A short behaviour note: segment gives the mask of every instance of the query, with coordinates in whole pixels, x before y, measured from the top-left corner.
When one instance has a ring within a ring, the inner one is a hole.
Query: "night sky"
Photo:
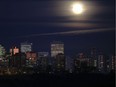
[[[32,42],[33,44],[33,50],[38,52],[39,51],[49,51],[50,53],[50,43],[53,41],[60,41],[64,42],[65,48],[65,53],[66,55],[79,53],[79,52],[90,51],[91,48],[95,47],[104,52],[105,53],[110,54],[114,53],[115,43],[115,22],[114,24],[115,18],[115,5],[114,0],[15,0],[17,1],[11,0],[2,0],[0,3],[0,44],[2,44],[7,50],[13,46],[15,46],[19,47],[21,42],[26,42],[24,41]],[[78,2],[78,1],[83,4],[84,8],[85,9],[83,13],[79,15],[73,13],[71,9],[72,9],[72,4]]]

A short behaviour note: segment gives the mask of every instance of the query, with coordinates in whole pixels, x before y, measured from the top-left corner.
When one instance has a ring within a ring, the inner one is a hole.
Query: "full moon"
[[[75,4],[71,7],[73,7],[72,10],[75,14],[82,14],[83,10],[83,5],[81,4]]]

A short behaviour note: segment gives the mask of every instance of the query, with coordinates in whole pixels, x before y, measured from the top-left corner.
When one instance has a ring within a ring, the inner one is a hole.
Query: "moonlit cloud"
[[[84,34],[91,33],[102,32],[114,30],[113,28],[104,28],[106,29],[102,28],[104,29],[93,29],[81,30],[77,30],[69,31],[59,32],[49,33],[37,34],[33,34],[25,36],[21,36],[21,37],[25,37],[26,38],[31,37],[44,36],[57,35],[75,35]]]

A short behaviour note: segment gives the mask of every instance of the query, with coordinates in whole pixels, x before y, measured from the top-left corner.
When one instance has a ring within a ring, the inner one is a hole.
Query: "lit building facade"
[[[90,64],[90,66],[95,67],[97,67],[97,53],[96,48],[92,48],[91,51]]]
[[[47,52],[38,52],[38,57],[45,57],[49,55],[49,53]]]
[[[27,66],[32,67],[35,65],[36,65],[37,57],[37,53],[33,52],[26,52],[26,60]]]
[[[25,67],[26,65],[26,57],[25,53],[16,53],[15,55],[9,56],[9,66],[12,67]]]
[[[60,53],[56,55],[55,60],[55,71],[61,71],[59,72],[65,71],[65,67],[66,63],[65,65],[66,61],[66,56],[65,58],[64,54]]]
[[[21,43],[21,48],[20,48],[22,53],[31,52],[32,50],[32,43],[24,42],[26,43]]]
[[[98,71],[103,72],[105,68],[105,59],[104,55],[98,55]]]
[[[0,46],[0,56],[6,55],[5,54],[5,49],[1,44]]]
[[[37,63],[39,68],[41,72],[47,72],[48,71],[49,59],[49,55],[48,57],[49,53],[47,52],[38,52],[38,58]]]
[[[61,42],[56,41],[56,42],[51,43],[51,57],[54,57],[60,53],[64,54],[64,44]]]
[[[2,66],[5,58],[4,57],[5,53],[5,49],[1,44],[0,46],[0,66]]]
[[[110,56],[109,62],[109,66],[110,72],[112,70],[116,70],[116,56],[112,55],[113,56]]]
[[[89,63],[89,58],[86,57],[83,53],[79,53],[74,59],[74,72],[78,72],[76,73],[81,72],[88,72],[89,71],[88,68],[90,66]]]
[[[68,56],[66,56],[65,61],[65,70],[70,73],[72,73],[73,67],[72,68],[73,64],[73,58],[72,58]]]
[[[11,48],[10,51],[11,55],[16,55],[14,54],[19,53],[19,48],[15,47],[13,48]]]

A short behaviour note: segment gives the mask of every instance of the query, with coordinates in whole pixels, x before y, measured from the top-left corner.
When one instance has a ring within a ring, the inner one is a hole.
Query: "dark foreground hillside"
[[[25,75],[9,76],[0,76],[0,87],[115,87],[115,79],[114,81],[115,76],[112,74],[64,74],[60,75],[56,74],[58,75],[46,74],[40,74],[36,75],[36,74],[34,75]]]

